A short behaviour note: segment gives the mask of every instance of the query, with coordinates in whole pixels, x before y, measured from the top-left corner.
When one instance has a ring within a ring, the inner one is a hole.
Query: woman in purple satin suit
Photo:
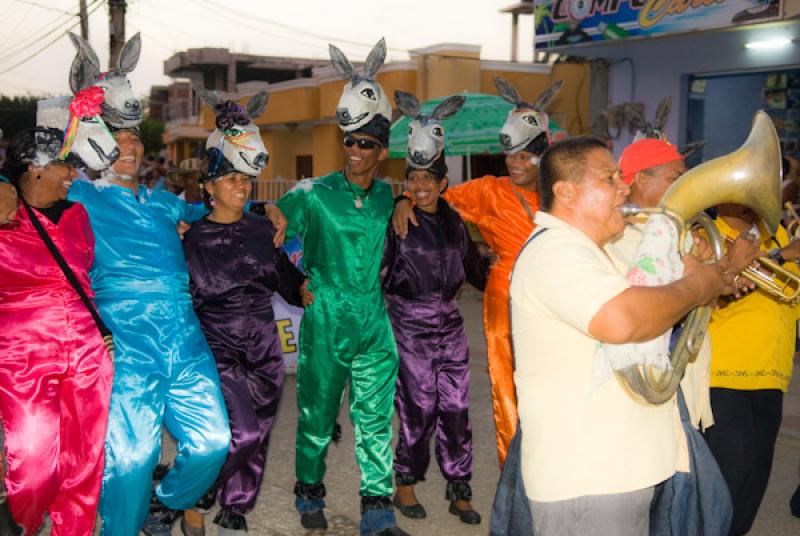
[[[208,175],[204,187],[213,209],[208,216],[192,225],[183,242],[190,276],[190,287],[198,317],[216,361],[231,427],[232,439],[228,456],[210,496],[218,498],[221,509],[214,522],[220,526],[219,534],[229,535],[244,534],[247,530],[245,515],[254,507],[264,473],[269,434],[278,408],[284,376],[284,364],[272,307],[273,295],[278,292],[290,303],[301,306],[300,288],[305,277],[290,261],[285,253],[273,246],[274,228],[268,219],[243,211],[251,192],[251,177],[223,167],[221,176]]]
[[[414,495],[414,484],[424,479],[430,461],[429,446],[431,436],[436,432],[436,455],[442,474],[448,482],[446,496],[450,503],[450,512],[469,524],[480,524],[480,515],[471,508],[472,436],[468,413],[469,395],[469,350],[462,317],[458,309],[456,296],[465,279],[478,289],[484,290],[490,262],[479,254],[461,218],[439,195],[448,183],[443,155],[427,169],[407,169],[407,188],[414,200],[418,227],[410,226],[407,238],[400,240],[392,227],[388,229],[381,274],[400,358],[395,404],[400,426],[394,466],[398,486],[393,504],[407,517],[422,518],[427,514]]]

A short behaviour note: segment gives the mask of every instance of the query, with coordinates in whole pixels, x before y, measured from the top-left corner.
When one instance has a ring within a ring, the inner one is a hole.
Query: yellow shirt
[[[712,345],[711,370],[711,387],[717,387],[744,390],[779,389],[786,392],[792,373],[792,363],[795,350],[796,328],[800,307],[780,303],[762,290],[758,289],[748,295],[714,311],[709,329]],[[766,251],[778,246],[771,239],[767,230],[760,224],[761,250]],[[723,237],[735,238],[740,234],[719,217],[716,222]],[[789,242],[788,234],[783,227],[779,227],[776,237],[781,246],[786,246]],[[787,262],[783,267],[795,273],[800,273],[795,263]]]
[[[664,481],[677,470],[688,471],[685,437],[681,428],[675,400],[656,406],[635,402],[614,378],[592,390],[593,363],[598,341],[589,335],[587,326],[603,305],[628,288],[623,264],[611,258],[580,231],[552,215],[539,211],[534,222],[547,229],[522,250],[515,266],[510,287],[512,330],[516,366],[515,378],[522,435],[522,473],[528,499],[539,501],[558,501],[582,496],[622,493],[643,489]]]

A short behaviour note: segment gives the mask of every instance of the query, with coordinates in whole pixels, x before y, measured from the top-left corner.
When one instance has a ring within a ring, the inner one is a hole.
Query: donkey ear
[[[126,74],[132,72],[135,68],[139,59],[141,51],[141,37],[138,31],[131,39],[127,41],[123,47],[117,60],[117,70],[122,74]]]
[[[658,130],[663,130],[668,120],[672,105],[672,99],[670,95],[661,101],[658,106],[654,123],[654,128]]]
[[[203,101],[203,102],[213,110],[217,105],[222,103],[222,100],[218,94],[214,91],[209,91],[203,88],[193,87],[195,92]]]
[[[395,93],[395,100],[397,107],[403,115],[407,116],[413,119],[418,118],[421,112],[419,100],[412,94],[404,91],[396,90]]]
[[[645,130],[650,126],[645,117],[644,112],[644,104],[642,103],[629,102],[624,104],[623,109],[623,114],[629,125],[629,132],[634,135],[639,130]]]
[[[533,109],[540,111],[545,111],[549,105],[558,93],[564,84],[564,80],[559,80],[553,84],[541,94],[537,100],[533,105]]]
[[[68,34],[77,51],[70,68],[70,72],[69,81],[72,92],[75,93],[86,87],[93,85],[100,77],[101,73],[99,59],[89,43],[70,31]]]
[[[333,44],[329,44],[329,53],[331,58],[332,64],[341,78],[348,81],[353,79],[355,75],[354,69],[347,58],[341,50]]]
[[[456,95],[449,97],[435,107],[432,113],[432,117],[438,120],[446,119],[456,114],[463,106],[466,100],[466,97],[462,95]]]
[[[703,148],[706,143],[705,139],[690,143],[680,148],[679,147],[679,152],[685,159],[689,157],[698,151]]]
[[[245,111],[250,119],[255,119],[261,116],[269,99],[269,91],[261,91],[255,95],[250,99],[245,107]]]
[[[385,39],[381,38],[379,42],[373,47],[368,56],[365,63],[364,70],[365,78],[367,79],[374,80],[378,71],[383,64],[387,54]]]
[[[500,77],[495,77],[494,82],[500,96],[508,102],[515,105],[521,102],[521,97],[515,88],[506,80]]]

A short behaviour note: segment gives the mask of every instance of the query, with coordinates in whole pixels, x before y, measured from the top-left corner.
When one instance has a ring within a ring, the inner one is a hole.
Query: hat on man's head
[[[619,164],[623,180],[626,184],[630,185],[634,180],[636,173],[642,171],[678,160],[683,160],[683,157],[675,146],[663,140],[647,138],[649,139],[642,139],[631,144],[623,151],[620,157]]]

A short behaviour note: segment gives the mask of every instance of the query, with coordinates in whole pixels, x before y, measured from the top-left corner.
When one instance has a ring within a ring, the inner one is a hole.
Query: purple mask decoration
[[[229,130],[236,125],[244,126],[249,124],[250,120],[244,107],[235,101],[227,100],[213,107],[216,114],[216,124],[217,128],[223,131]]]

